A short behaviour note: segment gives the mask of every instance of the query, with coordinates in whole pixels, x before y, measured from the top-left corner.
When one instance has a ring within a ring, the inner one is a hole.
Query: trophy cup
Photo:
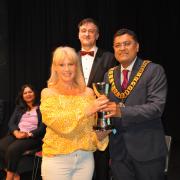
[[[113,129],[110,118],[105,118],[104,116],[108,114],[108,112],[98,112],[98,114],[97,125],[92,128],[95,130],[103,130],[101,131]],[[98,83],[93,83],[93,89],[97,97],[99,97],[101,95],[105,95],[107,96],[109,92],[110,88],[110,85],[108,83],[102,82],[96,82]]]

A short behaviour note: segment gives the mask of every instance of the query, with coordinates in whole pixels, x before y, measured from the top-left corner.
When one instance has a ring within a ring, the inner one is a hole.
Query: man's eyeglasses
[[[133,41],[125,41],[121,43],[117,43],[113,45],[115,46],[113,47],[118,48],[124,47],[127,48],[136,42]]]

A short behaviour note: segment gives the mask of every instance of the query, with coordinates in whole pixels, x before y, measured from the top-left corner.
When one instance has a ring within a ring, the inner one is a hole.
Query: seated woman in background
[[[102,96],[96,99],[93,90],[90,88],[86,87],[80,64],[80,60],[74,49],[69,47],[58,47],[53,54],[51,70],[51,75],[48,81],[48,88],[43,89],[41,95],[41,103],[40,108],[42,113],[43,121],[47,126],[42,149],[43,153],[41,173],[44,180],[91,180],[93,175],[94,165],[93,152],[97,149],[104,151],[107,146],[108,142],[108,137],[105,137],[111,132],[97,132],[93,131],[93,126],[96,125],[96,112],[105,107],[108,102],[107,98]]]
[[[28,150],[33,150],[33,149],[41,147],[42,143],[42,137],[44,136],[45,132],[45,126],[42,122],[42,119],[40,111],[37,102],[37,95],[35,90],[33,86],[29,84],[24,84],[21,88],[16,100],[16,107],[11,117],[8,126],[9,124],[9,131],[8,135],[1,139],[0,142],[0,160],[3,161],[4,167],[5,168],[7,173],[6,180],[19,180],[20,176],[17,171],[18,162],[22,156],[22,154]]]

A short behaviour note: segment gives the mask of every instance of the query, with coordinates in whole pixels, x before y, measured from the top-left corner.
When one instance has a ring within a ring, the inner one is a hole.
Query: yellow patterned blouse
[[[47,88],[42,91],[41,98],[41,102],[40,109],[42,114],[42,118],[47,127],[45,136],[43,140],[43,155],[48,156],[60,154],[66,154],[71,153],[77,150],[94,151],[98,148],[99,150],[103,150],[107,147],[108,141],[108,137],[102,140],[103,141],[98,141],[97,137],[95,133],[92,128],[96,121],[95,117],[93,116],[87,118],[85,114],[85,109],[93,103],[94,97],[86,95],[82,96],[60,95]]]

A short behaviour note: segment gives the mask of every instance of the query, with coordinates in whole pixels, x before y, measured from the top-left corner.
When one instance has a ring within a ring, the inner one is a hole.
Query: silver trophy
[[[108,112],[98,112],[98,114],[97,125],[92,128],[95,130],[108,130],[113,129],[110,118],[105,118],[105,114],[106,116],[108,113]],[[108,83],[102,82],[96,82],[98,83],[93,83],[93,89],[97,97],[100,97],[98,96],[103,95],[107,96],[110,90],[110,85]]]

